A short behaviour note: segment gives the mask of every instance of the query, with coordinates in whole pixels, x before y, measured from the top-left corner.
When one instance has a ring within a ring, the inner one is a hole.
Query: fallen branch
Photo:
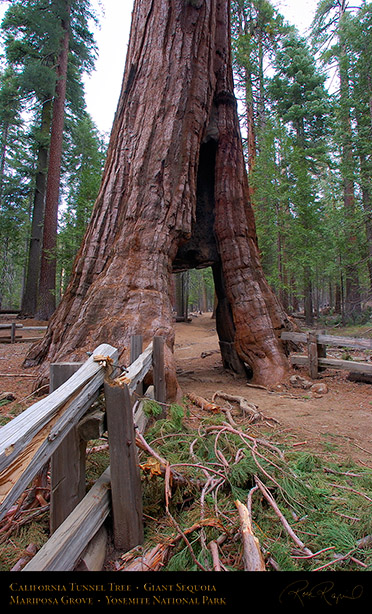
[[[371,502],[372,502],[372,499],[365,494],[354,489],[353,488],[340,485],[331,483],[330,486],[341,489],[346,490],[353,493],[361,496],[367,500]]]
[[[183,531],[179,532],[177,527],[178,534],[175,534],[163,543],[159,543],[146,552],[139,553],[140,549],[137,547],[126,553],[121,558],[122,564],[118,567],[118,571],[159,571],[169,559],[177,544],[184,538],[195,531],[207,526],[218,528],[223,528],[220,521],[211,518],[195,524]]]
[[[0,373],[0,377],[8,377],[19,378],[17,377],[26,378],[37,378],[37,374],[18,374]]]
[[[37,551],[37,547],[35,544],[31,544],[26,548],[24,556],[20,558],[16,564],[14,565],[10,571],[21,571],[23,567],[27,564],[36,553]]]
[[[158,544],[145,554],[138,556],[134,555],[138,553],[138,548],[124,555],[122,565],[118,567],[118,571],[159,571],[164,565],[164,563],[168,556],[170,547],[168,544]],[[134,556],[133,561],[129,559]]]
[[[265,486],[257,476],[254,476],[255,481],[262,493],[265,498],[272,507],[276,514],[280,520],[283,526],[292,539],[307,555],[312,556],[313,554],[298,537],[293,530],[284,516],[279,509],[275,501],[268,491]]]
[[[209,546],[211,553],[212,557],[213,571],[220,572],[221,570],[221,565],[219,557],[218,547],[217,543],[214,540],[210,542]]]
[[[201,397],[192,393],[188,393],[186,396],[196,405],[204,410],[213,412],[214,413],[219,413],[224,410],[218,405],[214,403],[212,403]]]
[[[310,555],[300,556],[292,556],[291,558],[299,560],[308,560],[316,557],[325,552],[336,549],[335,548],[335,546],[331,546],[317,552]]]
[[[253,403],[249,403],[245,398],[241,396],[237,396],[222,392],[223,391],[218,391],[213,395],[212,400],[214,403],[215,398],[219,397],[225,400],[238,403],[242,412],[244,416],[250,415],[249,423],[260,421],[262,421],[264,418],[263,414],[259,411],[257,406]]]
[[[101,444],[103,445],[92,446],[94,447],[87,448],[86,453],[89,454],[96,453],[108,450],[109,448],[109,444]]]
[[[335,557],[335,559],[311,571],[318,571],[322,570],[347,559],[347,558],[351,558],[352,553],[355,551],[355,547],[346,554],[346,555],[338,557]]]
[[[162,457],[149,445],[141,434],[137,432],[136,439],[136,446],[146,452],[158,462],[154,463],[149,462],[139,465],[144,472],[150,473],[152,475],[158,475],[164,478],[166,477],[167,468],[169,465],[168,461]],[[192,485],[199,489],[201,488],[201,484],[200,480],[189,478],[182,475],[175,471],[174,472],[171,466],[171,476],[173,484],[182,485]]]
[[[244,570],[257,572],[258,571],[266,571],[265,563],[261,551],[258,539],[253,535],[251,519],[248,508],[238,500],[235,501],[239,513],[241,528],[241,532],[243,544],[243,554]]]
[[[246,385],[249,387],[262,390],[268,391],[268,388],[265,387],[261,385],[257,385],[248,383]]]

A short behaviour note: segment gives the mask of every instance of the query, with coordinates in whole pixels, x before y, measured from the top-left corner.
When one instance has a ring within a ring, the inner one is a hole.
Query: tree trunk
[[[304,267],[304,308],[305,322],[307,326],[312,326],[314,322],[313,303],[312,293],[313,291],[311,277],[311,269],[308,267]]]
[[[177,274],[176,273],[175,285],[176,311],[176,315],[178,320],[187,320],[188,316],[188,298],[187,285],[186,272],[182,272]]]
[[[38,155],[31,228],[31,235],[29,245],[28,259],[25,288],[22,299],[21,311],[23,315],[33,316],[36,313],[39,282],[43,232],[45,200],[46,177],[48,165],[49,139],[51,119],[51,101],[49,100],[43,104],[41,123],[41,135]]]
[[[66,10],[66,17],[62,21],[64,35],[61,45],[61,49],[58,61],[56,90],[53,105],[48,172],[47,178],[42,252],[41,257],[38,305],[36,317],[47,321],[56,309],[56,256],[59,196],[63,139],[64,116],[70,31],[69,21],[70,11],[70,1],[66,0],[65,4]]]
[[[282,329],[291,327],[287,317],[265,280],[260,262],[233,88],[230,48],[229,0],[176,0],[135,0],[132,19],[132,26],[122,90],[114,123],[101,187],[85,237],[75,261],[71,280],[43,340],[31,349],[25,363],[27,367],[45,362],[39,376],[46,375],[48,361],[77,359],[104,339],[119,349],[121,360],[128,361],[129,336],[142,333],[146,344],[156,335],[166,338],[165,358],[168,399],[174,398],[178,392],[173,354],[174,332],[172,320],[173,272],[197,266],[213,266],[215,277],[219,279],[219,312],[228,313],[228,320],[216,324],[225,335],[221,350],[226,367],[233,349],[240,369],[246,364],[256,381],[266,384],[280,380],[289,366],[279,337]]]

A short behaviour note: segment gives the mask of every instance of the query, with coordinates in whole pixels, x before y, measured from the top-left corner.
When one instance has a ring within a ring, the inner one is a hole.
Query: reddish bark
[[[43,230],[45,199],[46,179],[48,164],[48,159],[49,145],[45,144],[47,143],[50,131],[52,102],[49,100],[43,103],[41,126],[41,136],[38,154],[33,208],[31,230],[31,235],[29,247],[28,258],[26,282],[22,300],[22,304],[21,309],[22,315],[32,316],[36,313],[42,248]]]
[[[168,396],[173,398],[177,391],[173,353],[174,334],[172,312],[172,272],[198,266],[213,265],[219,302],[217,324],[225,366],[248,365],[256,380],[267,384],[282,378],[287,368],[287,361],[278,335],[289,324],[284,312],[265,281],[259,259],[253,212],[251,207],[232,81],[229,30],[229,0],[192,1],[135,0],[132,27],[122,90],[113,127],[102,184],[84,240],[76,259],[70,283],[42,341],[31,349],[25,366],[44,363],[41,374],[45,374],[49,361],[79,358],[104,340],[118,348],[124,361],[131,334],[143,334],[146,343],[155,335],[163,335],[168,343],[166,355]]]
[[[62,22],[64,34],[58,61],[56,90],[53,105],[48,171],[46,189],[43,240],[40,268],[39,292],[36,318],[48,320],[55,310],[56,306],[55,288],[56,284],[56,255],[59,199],[63,137],[65,103],[69,45],[69,26],[70,2],[66,0],[66,17]]]

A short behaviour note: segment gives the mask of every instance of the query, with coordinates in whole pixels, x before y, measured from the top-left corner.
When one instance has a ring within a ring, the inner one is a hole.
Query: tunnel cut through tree
[[[78,359],[103,341],[120,348],[122,363],[127,359],[130,335],[143,334],[146,343],[155,335],[165,336],[168,395],[173,399],[178,391],[173,354],[174,334],[172,308],[173,286],[172,273],[196,267],[212,266],[218,300],[216,323],[224,365],[241,373],[247,371],[258,382],[266,384],[280,381],[289,366],[280,338],[280,331],[291,326],[287,317],[265,280],[260,263],[253,212],[250,202],[233,84],[230,49],[230,0],[135,0],[130,38],[121,93],[113,126],[101,187],[85,237],[75,261],[70,282],[42,341],[31,349],[24,366],[42,365],[39,377],[45,377],[50,361]]]

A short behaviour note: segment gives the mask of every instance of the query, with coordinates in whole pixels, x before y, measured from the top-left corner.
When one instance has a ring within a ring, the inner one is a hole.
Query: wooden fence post
[[[165,374],[164,351],[164,346],[165,342],[163,337],[157,337],[159,336],[153,338],[153,369],[154,391],[154,396],[155,400],[162,404],[162,411],[159,417],[165,417],[166,413],[165,402],[166,404],[166,387]]]
[[[319,343],[319,338],[318,341],[318,349],[317,347],[318,353],[318,358],[326,358],[327,356],[327,346],[323,343]],[[326,369],[323,367],[319,367],[318,370],[320,372],[324,372]],[[323,330],[319,332],[321,335],[325,335],[327,331]]]
[[[105,387],[106,408],[110,458],[111,488],[112,505],[114,532],[114,542],[117,549],[127,551],[136,546],[143,543],[143,516],[141,483],[135,439],[135,431],[130,393],[127,386],[114,386],[105,381]]]
[[[14,323],[11,324],[10,339],[10,343],[15,343],[16,335],[16,324]]]
[[[318,372],[319,368],[318,361],[319,356],[318,355],[318,341],[317,334],[313,332],[309,332],[307,340],[308,350],[308,358],[309,374],[312,379],[318,379]]]
[[[50,528],[51,534],[56,530],[84,497],[86,490],[85,467],[86,443],[80,439],[77,427],[74,427],[63,440],[51,458],[51,484],[50,507]],[[82,363],[55,363],[50,365],[50,392],[52,392],[69,379],[80,367]]]

